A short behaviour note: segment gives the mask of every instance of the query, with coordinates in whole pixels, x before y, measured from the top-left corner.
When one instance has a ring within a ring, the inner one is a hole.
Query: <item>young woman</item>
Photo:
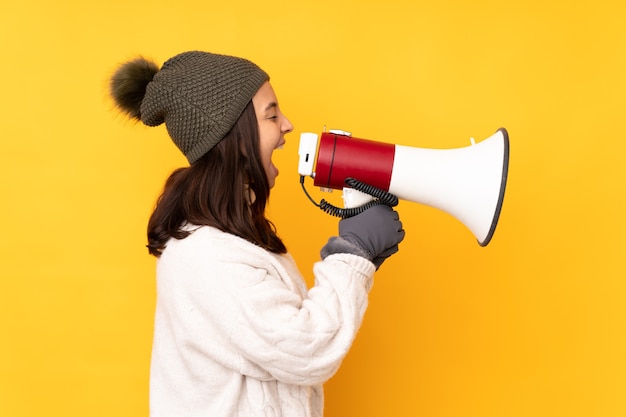
[[[323,416],[323,385],[336,371],[352,343],[363,318],[374,272],[388,256],[396,252],[404,234],[397,213],[385,205],[376,206],[357,216],[339,221],[339,235],[330,238],[314,267],[315,285],[309,290],[264,210],[279,171],[272,161],[272,151],[282,147],[293,126],[282,112],[266,72],[246,59],[191,50],[169,59],[160,69],[153,62],[139,58],[121,65],[111,78],[111,94],[121,111],[151,127],[164,123],[171,138],[191,164],[172,173],[148,223],[148,250],[157,257],[157,297],[150,381],[150,411],[152,417],[237,416]]]

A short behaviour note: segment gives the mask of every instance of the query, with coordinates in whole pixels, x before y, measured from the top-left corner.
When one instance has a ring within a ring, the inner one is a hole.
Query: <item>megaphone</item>
[[[446,212],[460,221],[473,233],[480,246],[486,246],[493,237],[501,211],[507,181],[509,154],[509,140],[507,130],[501,127],[493,135],[478,143],[472,138],[469,146],[452,149],[432,149],[411,147],[352,137],[351,133],[340,130],[332,130],[322,133],[319,139],[317,134],[308,132],[302,133],[300,139],[298,169],[302,184],[306,176],[314,178],[314,185],[326,190],[339,189],[343,190],[344,207],[348,208],[361,206],[374,198],[369,192],[363,192],[346,186],[346,179],[350,178],[394,195],[401,199],[426,205]]]

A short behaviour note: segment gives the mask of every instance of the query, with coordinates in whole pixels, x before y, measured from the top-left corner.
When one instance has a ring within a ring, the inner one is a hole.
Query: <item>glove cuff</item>
[[[336,236],[330,238],[325,246],[321,248],[320,254],[323,259],[332,254],[341,253],[346,253],[356,255],[372,261],[372,256],[358,244],[350,239],[348,239]]]

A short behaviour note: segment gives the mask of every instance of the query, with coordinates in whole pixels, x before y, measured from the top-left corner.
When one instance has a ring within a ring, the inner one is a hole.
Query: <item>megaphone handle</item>
[[[395,207],[398,203],[398,199],[395,195],[352,178],[347,178],[345,181],[348,186],[354,189],[375,197],[375,199],[358,207],[348,208],[339,208],[322,199],[318,205],[307,191],[304,182],[305,176],[300,174],[300,183],[303,191],[312,203],[328,214],[337,217],[345,218],[352,217],[376,205],[385,204],[391,207]]]
[[[398,203],[398,198],[394,195],[388,192],[360,181],[353,178],[348,178],[344,181],[350,188],[374,197],[374,199],[357,207],[340,208],[333,205],[324,200],[321,201],[319,207],[327,213],[337,217],[346,218],[353,217],[374,206],[384,204],[394,208]]]
[[[363,182],[358,180],[354,178],[346,178],[345,182],[347,186],[361,192],[369,195],[379,200],[383,203],[391,207],[395,207],[398,203],[398,198],[393,194],[376,187]]]
[[[349,187],[344,187],[342,191],[342,195],[343,203],[345,208],[352,208],[360,206],[365,204],[375,199],[375,197],[371,195]]]
[[[326,213],[336,217],[342,218],[346,218],[353,217],[376,205],[380,205],[385,204],[379,200],[373,200],[365,204],[358,207],[348,208],[342,208],[335,206],[323,199],[322,199],[319,205],[320,209]]]

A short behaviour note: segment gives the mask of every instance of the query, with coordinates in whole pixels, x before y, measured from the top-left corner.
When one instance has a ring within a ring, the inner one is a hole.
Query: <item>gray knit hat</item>
[[[264,82],[269,80],[269,76],[255,64],[242,58],[196,51],[182,53],[171,58],[159,70],[155,64],[143,58],[139,58],[122,66],[111,79],[111,94],[120,108],[149,126],[157,126],[164,123],[172,140],[187,158],[190,163],[194,162],[216,145],[231,129],[249,102]]]

